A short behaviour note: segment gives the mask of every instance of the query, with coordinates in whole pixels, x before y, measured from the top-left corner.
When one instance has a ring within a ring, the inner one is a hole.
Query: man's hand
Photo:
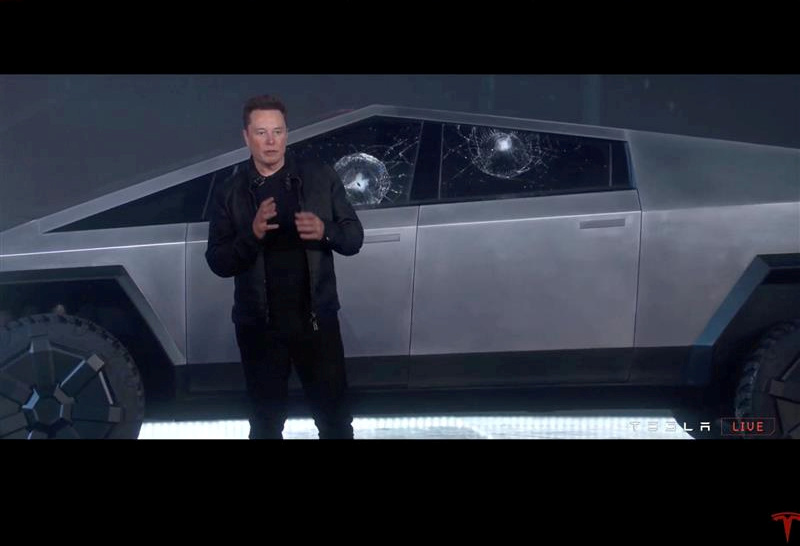
[[[268,220],[269,220],[277,216],[275,201],[273,197],[270,197],[262,202],[257,211],[252,224],[252,228],[255,235],[259,240],[263,239],[267,231],[268,231],[280,228],[278,224],[268,224]]]
[[[295,222],[300,238],[304,240],[312,240],[317,241],[321,240],[324,234],[324,224],[321,219],[311,212],[300,212],[295,214]]]

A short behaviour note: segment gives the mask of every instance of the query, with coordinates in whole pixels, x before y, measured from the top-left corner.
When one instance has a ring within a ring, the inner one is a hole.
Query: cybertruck
[[[604,127],[372,105],[291,132],[290,148],[297,156],[324,161],[336,168],[365,228],[364,248],[352,258],[335,255],[349,382],[354,389],[466,389],[549,385],[686,387],[708,418],[755,418],[774,425],[774,437],[798,436],[800,319],[800,150]],[[0,233],[0,436],[6,438],[137,437],[148,403],[195,399],[244,389],[231,315],[233,280],[214,276],[205,261],[210,195],[249,159],[248,149],[241,148]]]

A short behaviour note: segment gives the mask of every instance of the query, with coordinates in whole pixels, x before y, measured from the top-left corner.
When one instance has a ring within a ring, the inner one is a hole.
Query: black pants
[[[338,319],[334,316],[319,321],[319,330],[296,334],[281,334],[264,326],[236,325],[236,336],[241,355],[247,390],[251,405],[250,428],[250,439],[272,438],[280,440],[288,413],[288,383],[292,365],[294,365],[302,386],[321,439],[353,439],[352,417],[347,400],[347,385],[343,347]]]

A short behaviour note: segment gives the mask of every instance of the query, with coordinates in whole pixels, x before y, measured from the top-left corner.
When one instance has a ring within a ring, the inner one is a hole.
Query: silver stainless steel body
[[[291,132],[290,146],[375,117],[448,125],[489,127],[618,142],[626,151],[631,185],[611,191],[584,191],[486,199],[430,199],[398,206],[357,208],[365,230],[365,245],[356,257],[335,256],[345,351],[348,359],[692,346],[741,274],[758,254],[800,253],[800,152],[793,149],[610,128],[457,113],[373,106]],[[55,230],[245,161],[249,154],[244,147],[0,233],[0,273],[120,266],[131,284],[125,289],[174,366],[239,362],[230,315],[233,293],[233,280],[217,278],[204,260],[208,222],[198,221],[100,229]]]

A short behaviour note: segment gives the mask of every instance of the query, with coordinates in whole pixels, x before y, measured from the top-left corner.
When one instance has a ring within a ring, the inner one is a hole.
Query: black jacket
[[[212,271],[220,277],[235,277],[235,288],[232,318],[235,323],[252,324],[268,320],[263,246],[252,231],[252,222],[258,207],[254,194],[255,181],[259,175],[251,157],[246,166],[215,189],[210,211],[210,220],[206,260]],[[358,253],[363,243],[363,228],[347,197],[341,179],[330,166],[297,162],[287,150],[286,158],[286,177],[292,179],[293,187],[297,188],[301,210],[315,213],[325,224],[324,235],[322,241],[304,241],[310,274],[311,308],[317,315],[339,311],[340,306],[337,291],[332,250],[347,256]]]

